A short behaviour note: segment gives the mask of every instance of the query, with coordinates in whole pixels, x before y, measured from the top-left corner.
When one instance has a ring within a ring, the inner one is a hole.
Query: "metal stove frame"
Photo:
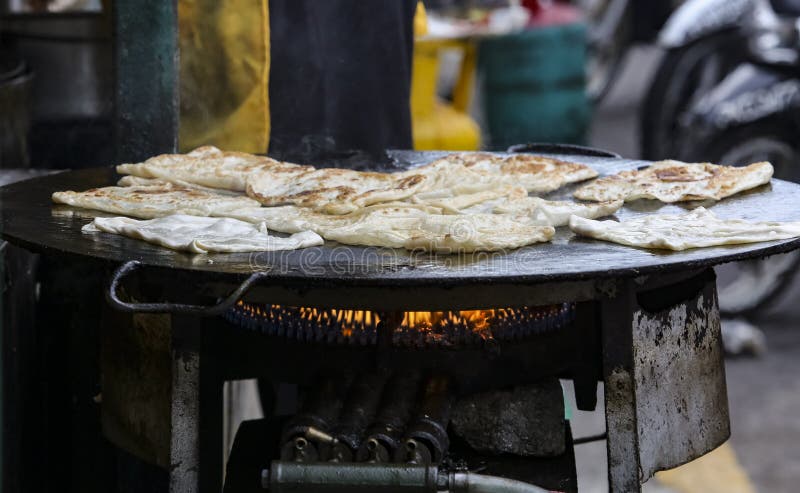
[[[575,360],[566,362],[563,369],[574,379],[578,409],[595,409],[597,381],[604,381],[610,491],[633,492],[656,471],[679,466],[704,454],[723,443],[730,435],[727,399],[714,270],[708,269],[659,276],[572,283],[542,284],[517,289],[514,299],[526,298],[542,305],[557,300],[577,303],[577,317],[571,337],[575,339]],[[224,380],[263,376],[265,359],[269,359],[269,344],[276,344],[276,339],[257,334],[268,343],[257,346],[236,344],[235,338],[223,341],[212,317],[242,298],[255,303],[274,302],[274,298],[259,295],[257,275],[247,279],[219,304],[202,305],[215,297],[196,297],[197,304],[139,303],[123,301],[116,291],[134,267],[125,263],[112,278],[108,298],[116,309],[129,312],[171,313],[172,326],[172,417],[170,491],[174,493],[218,491],[221,484],[221,387]],[[381,358],[392,358],[391,339],[381,338],[374,352]],[[183,283],[174,279],[159,279],[163,286],[174,286],[164,294],[178,296]],[[451,288],[441,292],[441,300],[454,296]],[[337,358],[336,347],[326,347],[330,358]],[[361,348],[366,357],[371,357],[369,349]],[[232,353],[237,354],[237,361],[229,360]],[[337,307],[348,308],[339,301]]]

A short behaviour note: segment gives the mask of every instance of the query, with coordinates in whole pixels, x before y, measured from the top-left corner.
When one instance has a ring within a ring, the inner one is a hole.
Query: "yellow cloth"
[[[181,99],[179,141],[179,148],[184,151],[203,145],[212,145],[229,150],[258,153],[267,152],[270,128],[268,89],[270,60],[268,0],[180,0],[178,5],[180,60],[180,95]]]

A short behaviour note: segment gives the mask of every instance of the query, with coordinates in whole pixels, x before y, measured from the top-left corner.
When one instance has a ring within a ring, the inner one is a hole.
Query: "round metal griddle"
[[[724,262],[768,256],[800,247],[800,239],[786,240],[674,252],[640,249],[577,237],[566,228],[559,228],[552,241],[506,252],[447,255],[368,247],[347,246],[328,241],[324,246],[294,251],[245,254],[189,254],[176,252],[137,240],[107,233],[82,233],[81,229],[97,212],[52,204],[50,197],[53,192],[63,190],[82,190],[114,184],[119,177],[110,167],[59,173],[16,183],[0,189],[0,209],[2,216],[2,236],[11,242],[38,252],[56,254],[71,254],[118,263],[136,260],[144,267],[164,268],[174,271],[214,274],[214,278],[239,283],[248,275],[258,271],[257,285],[270,291],[271,302],[312,301],[334,305],[354,305],[419,307],[429,304],[427,290],[433,287],[458,306],[513,306],[514,289],[485,289],[490,286],[527,286],[564,283],[569,284],[615,278],[630,278],[650,274],[669,274],[695,271]],[[774,179],[771,184],[714,203],[662,204],[656,201],[642,200],[628,204],[615,215],[621,220],[652,213],[678,213],[703,204],[720,217],[754,220],[800,221],[800,185]],[[602,175],[647,166],[649,162],[583,155],[552,155],[592,166]],[[413,167],[439,157],[443,153],[399,151],[391,154],[398,164]],[[371,290],[385,288],[379,304],[360,299],[356,288]],[[473,288],[460,302],[448,297],[447,291],[466,286]],[[547,195],[547,199],[568,199],[577,184]],[[554,302],[580,297],[553,292]],[[386,297],[387,293],[403,294],[396,302]],[[294,291],[292,296],[284,296],[286,288]],[[351,290],[344,295],[341,287]]]

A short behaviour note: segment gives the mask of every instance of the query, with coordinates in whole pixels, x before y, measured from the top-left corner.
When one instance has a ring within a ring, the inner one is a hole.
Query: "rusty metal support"
[[[214,359],[207,356],[207,348],[214,342],[209,340],[211,332],[204,330],[205,323],[200,319],[176,315],[172,317],[172,388],[171,411],[170,474],[170,493],[192,493],[217,492],[222,489],[222,382],[215,370]]]
[[[640,491],[639,471],[640,467],[640,457],[636,427],[636,416],[635,387],[633,383],[632,328],[632,319],[635,308],[635,292],[631,281],[622,281],[616,297],[606,301],[601,306],[601,318],[605,405],[607,434],[608,477],[610,492],[629,493]]]
[[[677,467],[714,449],[729,437],[730,429],[714,271],[709,269],[691,278],[665,286],[654,287],[649,281],[621,280],[614,296],[602,302],[601,313],[605,390],[609,484],[611,492],[639,492],[642,484],[657,471]]]

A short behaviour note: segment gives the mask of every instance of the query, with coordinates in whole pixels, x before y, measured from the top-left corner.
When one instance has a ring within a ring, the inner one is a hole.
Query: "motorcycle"
[[[777,16],[768,0],[687,0],[671,15],[660,32],[656,43],[663,53],[657,70],[640,112],[640,148],[643,158],[654,160],[677,157],[680,148],[676,145],[680,116],[745,59],[747,41],[751,32],[773,28],[777,20]]]
[[[709,161],[735,165],[744,165],[759,161],[769,161],[774,165],[776,178],[800,182],[800,109],[800,0],[773,1],[769,4],[775,16],[769,24],[750,31],[746,45],[746,60],[733,69],[681,116],[678,123],[679,158],[688,161]],[[730,314],[747,314],[764,309],[777,300],[800,266],[800,252],[773,256],[765,261],[755,261],[733,264],[720,270],[720,309]]]
[[[583,12],[588,25],[588,41],[587,94],[591,101],[598,102],[606,95],[620,70],[624,56],[629,46],[638,41],[649,42],[655,37],[676,5],[684,0],[653,2],[646,0],[575,0],[574,2]]]

